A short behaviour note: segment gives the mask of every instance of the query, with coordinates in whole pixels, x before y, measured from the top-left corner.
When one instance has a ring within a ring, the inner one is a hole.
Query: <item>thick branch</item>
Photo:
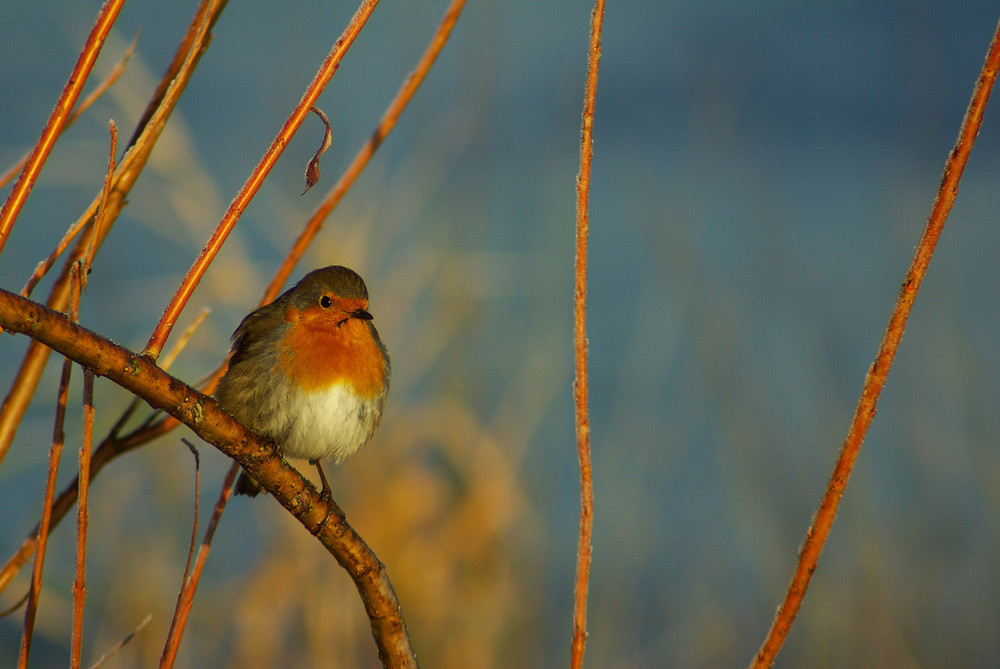
[[[366,609],[381,660],[386,667],[418,667],[408,637],[398,601],[383,565],[363,540],[336,510],[336,505],[322,499],[314,486],[278,456],[272,445],[247,430],[219,408],[214,400],[165,372],[152,362],[74,323],[62,314],[0,288],[0,326],[9,331],[26,334],[99,375],[107,378],[139,397],[155,408],[161,409],[190,427],[198,436],[238,462],[321,542],[353,579]]]

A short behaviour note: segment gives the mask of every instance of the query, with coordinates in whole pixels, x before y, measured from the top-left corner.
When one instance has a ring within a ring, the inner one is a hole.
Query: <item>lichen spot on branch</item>
[[[140,366],[137,358],[133,356],[129,358],[129,359],[124,369],[124,373],[129,374],[133,376],[138,376],[141,372]]]

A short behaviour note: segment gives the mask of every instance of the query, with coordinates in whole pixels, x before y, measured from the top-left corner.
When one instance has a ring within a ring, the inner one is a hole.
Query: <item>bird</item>
[[[330,460],[339,465],[370,442],[380,422],[389,388],[390,359],[368,312],[368,290],[362,278],[350,268],[334,265],[310,271],[294,286],[272,302],[248,314],[234,331],[228,368],[214,394],[220,407],[248,429],[274,443],[283,456],[307,459],[318,468],[323,487],[322,496],[331,498],[330,488],[320,461]],[[244,470],[236,483],[235,493],[256,497],[262,486]]]

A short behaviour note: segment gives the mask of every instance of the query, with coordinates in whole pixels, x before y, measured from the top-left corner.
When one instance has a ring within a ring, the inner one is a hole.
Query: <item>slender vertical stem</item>
[[[86,564],[86,547],[89,518],[88,498],[94,413],[93,400],[94,373],[85,367],[84,372],[83,407],[83,438],[79,454],[79,489],[75,579],[73,586],[73,620],[70,665],[73,669],[79,669],[81,662],[83,613],[86,596],[85,574]],[[81,289],[84,279],[84,264],[80,262],[75,265],[76,269],[71,300],[71,312],[74,322],[77,317]]]
[[[877,401],[884,386],[907,323],[913,304],[948,215],[955,201],[960,180],[983,120],[983,115],[1000,67],[1000,24],[998,24],[960,130],[958,139],[946,162],[942,179],[924,230],[900,290],[875,359],[868,372],[847,434],[822,500],[803,542],[794,574],[774,621],[751,666],[758,669],[771,666],[784,642],[796,617],[836,515],[838,508],[864,439],[874,417]]]
[[[18,669],[26,669],[27,665],[41,588],[43,567],[46,553],[47,541],[52,522],[54,493],[60,459],[65,440],[64,427],[72,360],[64,359],[57,399],[53,439],[50,449],[46,486],[41,520],[36,535],[36,557],[32,572],[18,664]]]
[[[596,94],[598,69],[601,52],[601,33],[604,11],[604,0],[596,0],[591,17],[589,52],[581,135],[580,169],[576,185],[576,240],[574,304],[574,333],[575,371],[574,390],[577,446],[580,471],[581,509],[577,553],[573,633],[571,648],[571,668],[579,669],[582,665],[587,634],[586,629],[587,600],[592,550],[591,543],[594,507],[588,405],[588,346],[586,334],[586,314],[590,176],[593,151],[592,131]]]

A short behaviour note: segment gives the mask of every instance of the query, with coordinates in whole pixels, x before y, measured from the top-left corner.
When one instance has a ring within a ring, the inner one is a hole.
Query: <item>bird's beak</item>
[[[373,316],[367,311],[363,309],[359,309],[349,312],[349,317],[365,320],[373,320]]]

